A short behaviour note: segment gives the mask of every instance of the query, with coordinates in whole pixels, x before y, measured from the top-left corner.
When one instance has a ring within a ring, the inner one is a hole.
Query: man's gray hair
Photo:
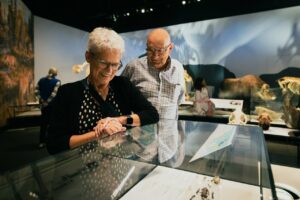
[[[95,28],[89,35],[88,44],[88,51],[92,52],[96,52],[100,51],[104,49],[115,49],[119,50],[122,55],[125,49],[125,44],[123,38],[117,33],[114,30],[106,28],[100,27],[99,28]]]

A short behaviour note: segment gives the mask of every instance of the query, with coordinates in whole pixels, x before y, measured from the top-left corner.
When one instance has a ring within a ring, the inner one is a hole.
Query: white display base
[[[284,128],[278,127],[271,127],[267,130],[263,131],[265,135],[266,134],[269,135],[274,135],[281,136],[290,137],[289,134],[289,132],[294,131],[300,131],[297,129]]]
[[[243,106],[243,100],[229,99],[224,99],[210,98],[211,101],[215,104],[215,108],[218,109],[225,109],[242,110]]]

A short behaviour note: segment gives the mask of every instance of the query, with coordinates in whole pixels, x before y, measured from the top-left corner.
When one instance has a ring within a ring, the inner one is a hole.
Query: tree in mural
[[[289,38],[287,40],[283,47],[279,47],[277,51],[278,51],[278,56],[284,65],[289,66],[290,61],[295,57],[298,56],[300,56],[300,30],[298,27],[298,23],[299,22],[295,21],[292,26],[291,30],[291,34]]]
[[[5,125],[7,118],[11,117],[11,111],[13,106],[17,106],[26,105],[27,102],[34,100],[34,87],[33,72],[34,68],[33,45],[33,17],[31,13],[20,0],[9,0],[0,2],[0,126]]]

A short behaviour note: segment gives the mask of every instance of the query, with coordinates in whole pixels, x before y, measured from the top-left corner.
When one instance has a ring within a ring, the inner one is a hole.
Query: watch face
[[[133,124],[133,119],[130,115],[128,116],[127,117],[127,124],[129,125]]]

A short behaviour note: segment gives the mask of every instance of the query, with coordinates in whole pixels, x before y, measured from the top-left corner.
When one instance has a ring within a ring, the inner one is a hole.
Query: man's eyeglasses
[[[172,43],[168,44],[168,45],[164,47],[159,49],[155,48],[149,47],[146,48],[147,53],[154,54],[156,53],[160,55],[164,54],[168,49],[171,44]]]
[[[108,69],[110,66],[113,70],[117,70],[121,68],[122,66],[122,62],[117,63],[113,63],[107,62],[103,60],[96,60],[94,61],[98,64],[97,65],[104,69]]]

